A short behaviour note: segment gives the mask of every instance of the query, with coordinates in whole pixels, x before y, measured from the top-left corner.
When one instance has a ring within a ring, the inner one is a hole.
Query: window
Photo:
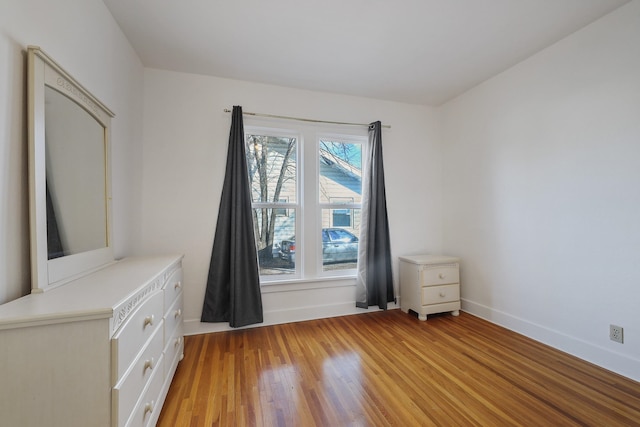
[[[284,208],[276,208],[277,209],[274,209],[276,217],[277,216],[289,216],[288,209]],[[278,202],[282,204],[287,204],[289,201],[289,197],[279,198]]]
[[[267,128],[255,128],[245,125],[246,132],[245,137],[249,178],[252,191],[253,220],[259,259],[261,282],[286,279],[311,278],[329,275],[355,274],[357,260],[362,188],[361,177],[362,147],[367,138],[363,135],[318,136],[317,130],[308,127],[295,130],[282,130]]]
[[[287,275],[295,273],[295,249],[298,190],[297,166],[298,139],[294,136],[259,134],[250,133],[245,135],[248,172],[251,189],[254,227],[261,276],[278,275]]]
[[[335,209],[332,211],[333,227],[351,227],[353,223],[352,224],[351,210],[347,209]]]
[[[352,219],[352,209],[332,209],[332,226],[337,227],[352,227],[353,224]],[[349,197],[332,197],[329,202],[335,204],[344,203],[353,203],[353,198]]]
[[[318,159],[319,204],[322,224],[322,272],[352,270],[356,268],[358,248],[358,238],[360,230],[360,219],[362,188],[361,166],[362,162],[362,141],[356,142],[339,138],[325,139],[321,138],[319,142]]]

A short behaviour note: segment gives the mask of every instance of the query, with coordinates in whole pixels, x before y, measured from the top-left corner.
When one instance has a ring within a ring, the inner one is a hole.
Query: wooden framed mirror
[[[109,137],[112,112],[37,46],[29,46],[28,51],[29,159],[30,215],[32,293],[42,292],[59,286],[109,263],[114,260],[111,235],[110,150]]]

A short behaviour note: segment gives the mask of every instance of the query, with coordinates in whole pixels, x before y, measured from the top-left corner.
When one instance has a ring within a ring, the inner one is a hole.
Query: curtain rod
[[[360,123],[342,122],[311,119],[286,116],[267,114],[262,113],[246,112],[243,111],[243,115],[247,115],[261,117],[275,118],[292,120],[308,122],[317,123],[321,123],[342,125],[365,126],[369,127],[369,123]],[[230,113],[233,111],[229,109],[224,109],[224,113]],[[390,129],[392,127],[389,125],[383,125],[381,127]]]

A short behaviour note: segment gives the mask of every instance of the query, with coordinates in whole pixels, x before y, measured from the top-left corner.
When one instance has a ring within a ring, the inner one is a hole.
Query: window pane
[[[335,223],[335,212],[340,210],[328,209],[322,209],[322,259],[323,271],[338,270],[355,269],[357,264],[358,242],[360,227],[361,209],[348,209],[350,215],[351,225],[347,227],[337,227]]]
[[[263,202],[277,202],[284,199],[291,203],[297,203],[296,193],[297,189],[296,179],[297,157],[297,138],[280,137],[248,134],[246,138],[247,148],[247,162],[249,178],[252,191],[252,202],[256,203]]]
[[[253,209],[254,231],[258,253],[260,274],[261,276],[270,275],[295,274],[296,253],[295,242],[296,229],[295,222],[295,209],[286,209],[290,215],[286,216],[278,215],[279,209],[274,209],[263,208],[259,209]]]
[[[333,217],[332,218],[333,226],[338,227],[351,227],[352,224],[351,219],[351,209],[333,209],[332,212]]]
[[[319,147],[319,190],[321,203],[361,203],[362,184],[361,180],[362,146],[358,143],[350,143],[321,140]]]

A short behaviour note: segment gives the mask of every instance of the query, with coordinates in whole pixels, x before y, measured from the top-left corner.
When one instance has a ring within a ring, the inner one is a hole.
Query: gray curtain
[[[242,108],[234,105],[233,109],[227,157],[226,171],[213,246],[201,321],[206,322],[228,322],[232,328],[263,322],[263,314],[257,256],[253,227],[251,199],[246,160]]]
[[[386,310],[388,302],[394,302],[394,292],[388,221],[387,213],[383,163],[381,122],[377,121],[369,125],[369,149],[363,172],[363,203],[358,256],[358,270],[356,300],[356,306],[360,308],[376,305],[380,308]]]
[[[48,259],[55,259],[64,256],[64,249],[60,235],[55,211],[48,186],[46,183],[46,207],[47,229],[47,239]]]

